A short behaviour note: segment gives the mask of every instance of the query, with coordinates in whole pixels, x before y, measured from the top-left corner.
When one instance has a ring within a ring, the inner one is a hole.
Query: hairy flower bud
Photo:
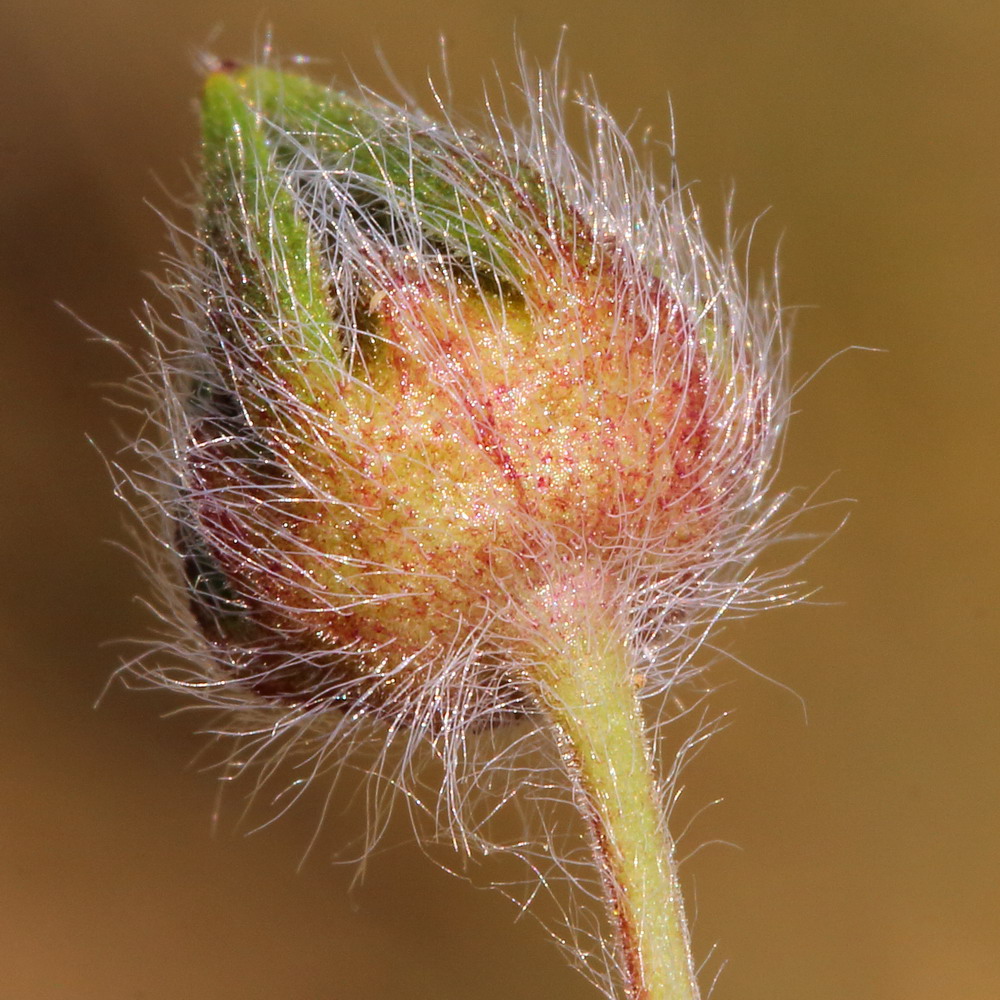
[[[239,713],[223,726],[261,748],[283,736],[311,735],[314,770],[366,728],[405,746],[397,780],[412,790],[409,762],[423,735],[444,768],[439,800],[465,843],[484,835],[478,821],[461,826],[470,799],[457,772],[476,754],[469,734],[527,714],[542,717],[587,824],[616,943],[604,953],[629,1000],[692,1000],[697,990],[659,785],[638,698],[662,691],[689,673],[690,655],[719,614],[765,600],[769,580],[754,576],[753,560],[776,525],[764,495],[785,409],[778,309],[750,303],[729,255],[708,251],[685,191],[663,196],[644,176],[624,135],[595,103],[579,101],[591,142],[590,161],[581,164],[564,137],[565,100],[544,82],[525,97],[530,119],[520,130],[491,116],[487,138],[366,95],[356,99],[273,69],[226,67],[210,74],[204,90],[202,203],[194,249],[185,246],[168,288],[183,323],[179,348],[156,339],[157,395],[168,442],[141,491],[154,499],[157,538],[183,568],[182,597],[168,615],[198,627],[183,643],[193,667],[135,664],[138,673]],[[497,782],[504,802],[518,784],[553,790],[526,770]],[[501,753],[486,750],[482,771],[497,771]]]
[[[184,433],[177,467],[180,489],[171,510],[195,613],[222,674],[268,700],[350,706],[426,718],[461,709],[468,722],[485,723],[523,708],[522,669],[549,611],[544,594],[579,579],[648,632],[664,626],[660,595],[675,609],[703,578],[717,574],[735,522],[742,530],[770,442],[768,381],[743,303],[677,210],[638,221],[619,214],[643,209],[581,177],[563,148],[485,140],[372,100],[361,103],[295,76],[257,68],[215,72],[206,83],[203,107],[205,199],[186,315],[194,362],[180,406]],[[458,662],[466,689],[449,697],[449,675]],[[621,140],[600,121],[605,153]]]

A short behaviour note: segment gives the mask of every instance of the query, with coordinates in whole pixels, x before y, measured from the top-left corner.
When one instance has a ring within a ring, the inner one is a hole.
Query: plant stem
[[[640,684],[627,643],[612,627],[603,627],[593,620],[580,622],[567,633],[564,649],[537,667],[537,695],[555,728],[561,754],[574,786],[575,798],[588,823],[595,859],[602,876],[608,914],[615,934],[623,988],[626,1000],[699,1000],[671,838],[665,826],[664,807],[655,777],[651,749],[638,697]]]

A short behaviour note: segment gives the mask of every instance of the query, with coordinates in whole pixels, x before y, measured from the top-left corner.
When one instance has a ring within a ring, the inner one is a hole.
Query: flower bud
[[[532,706],[525,673],[558,624],[567,600],[626,629],[645,680],[662,681],[680,664],[690,622],[708,619],[741,594],[739,572],[759,545],[760,500],[777,428],[771,343],[777,323],[749,306],[730,263],[708,252],[680,193],[665,200],[641,178],[624,138],[601,111],[589,108],[595,175],[578,166],[560,132],[561,105],[543,91],[530,129],[483,138],[372,98],[353,99],[297,76],[255,67],[213,72],[203,99],[204,177],[197,249],[174,287],[185,321],[186,347],[170,381],[174,498],[166,505],[194,616],[209,650],[207,689],[240,690],[252,704],[315,711],[337,708],[431,728],[491,725]]]
[[[605,940],[575,953],[612,995],[645,1000],[698,1000],[698,989],[654,749],[639,700],[688,676],[690,656],[721,613],[767,600],[772,579],[754,573],[754,559],[778,526],[765,494],[785,412],[779,311],[749,301],[730,255],[706,248],[696,212],[683,188],[665,196],[646,179],[624,135],[594,101],[579,100],[591,146],[583,164],[564,138],[565,98],[544,82],[526,96],[528,125],[518,129],[491,116],[488,138],[365,95],[356,99],[273,69],[226,67],[211,73],[204,89],[202,194],[193,248],[182,238],[168,290],[182,325],[179,347],[154,336],[152,391],[166,438],[140,491],[161,515],[152,526],[181,599],[169,611],[191,665],[166,668],[140,657],[132,672],[235,711],[219,729],[244,737],[248,760],[263,759],[270,743],[306,736],[308,773],[374,735],[362,769],[408,791],[410,804],[448,825],[457,844],[499,847],[488,826],[521,787],[544,806],[566,789],[583,817],[607,922]],[[576,864],[547,827],[536,850],[532,833],[503,841],[548,885],[545,863],[577,882]],[[465,737],[529,713],[547,740]],[[423,745],[442,766],[428,803],[414,758]],[[520,749],[540,744],[549,756],[520,767]],[[472,790],[484,792],[491,805],[475,814]]]

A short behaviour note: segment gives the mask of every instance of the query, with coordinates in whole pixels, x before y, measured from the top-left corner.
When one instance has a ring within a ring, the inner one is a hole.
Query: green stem
[[[626,1000],[697,1000],[699,996],[671,839],[666,828],[663,803],[656,782],[649,739],[640,706],[633,658],[624,639],[611,627],[602,628],[591,621],[569,631],[563,650],[537,667],[537,695],[553,723],[564,763],[574,784],[575,797],[589,825],[594,855],[602,876],[609,917],[615,934]]]

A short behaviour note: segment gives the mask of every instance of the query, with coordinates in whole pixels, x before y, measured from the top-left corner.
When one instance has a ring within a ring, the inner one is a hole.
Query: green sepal
[[[215,73],[205,83],[202,107],[204,190],[203,238],[208,252],[206,266],[218,268],[217,277],[208,276],[208,315],[224,347],[245,351],[241,366],[258,358],[264,371],[289,383],[300,398],[310,399],[318,375],[323,381],[341,360],[342,352],[320,249],[297,206],[269,143],[264,124],[247,99],[246,84],[229,73]]]
[[[277,167],[286,167],[306,149],[316,154],[318,168],[363,179],[365,196],[382,203],[387,214],[417,220],[424,236],[452,257],[497,283],[525,279],[525,242],[536,243],[539,229],[556,214],[562,219],[565,211],[535,171],[506,157],[474,136],[457,134],[449,127],[439,127],[428,121],[424,127],[411,127],[395,109],[374,105],[370,108],[305,77],[258,67],[240,69],[230,78],[239,85],[244,100],[257,116]]]

